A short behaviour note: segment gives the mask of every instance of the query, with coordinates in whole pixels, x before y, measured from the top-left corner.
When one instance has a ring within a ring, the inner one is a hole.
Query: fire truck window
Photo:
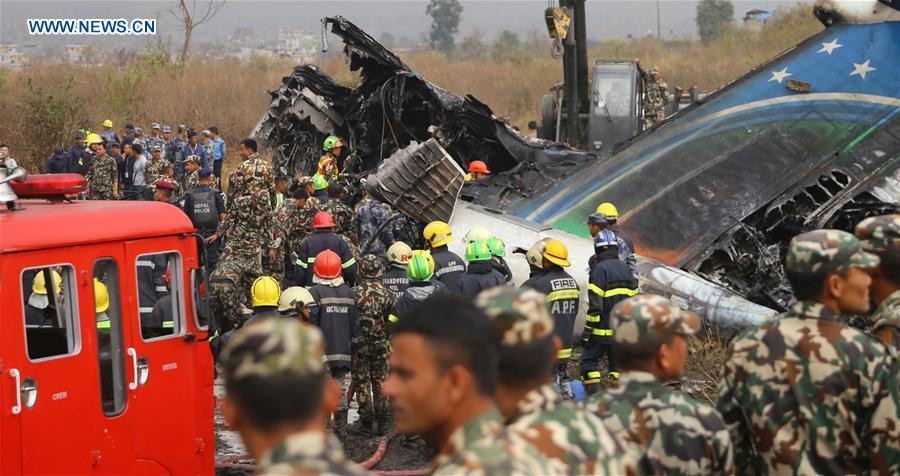
[[[194,307],[194,311],[196,318],[196,324],[201,330],[205,330],[209,329],[210,317],[210,312],[207,282],[204,273],[203,269],[192,269],[192,300]]]
[[[93,297],[96,332],[97,336],[102,408],[107,416],[119,415],[124,409],[126,401],[125,378],[125,361],[127,357],[124,350],[120,294],[119,273],[116,261],[110,258],[104,258],[95,262],[93,273]]]
[[[49,358],[73,354],[77,352],[81,342],[77,335],[77,299],[70,298],[75,295],[74,267],[67,265],[26,269],[22,274],[22,288],[26,344],[29,359],[33,360]]]
[[[142,339],[147,340],[181,335],[183,326],[184,288],[180,255],[173,252],[148,254],[138,256],[136,262],[138,297],[138,309],[140,317],[140,324]]]

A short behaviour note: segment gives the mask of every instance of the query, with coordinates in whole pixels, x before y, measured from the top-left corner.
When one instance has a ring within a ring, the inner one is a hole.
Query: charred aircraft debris
[[[709,307],[722,300],[746,299],[760,306],[734,305],[764,319],[792,304],[793,296],[782,266],[788,239],[805,230],[827,227],[849,230],[864,217],[898,211],[900,194],[900,83],[896,82],[900,52],[900,22],[841,23],[840,12],[835,12],[823,31],[672,116],[659,126],[624,143],[612,157],[603,158],[556,143],[523,137],[471,95],[462,99],[421,78],[396,56],[343,17],[327,18],[322,22],[344,41],[350,69],[361,73],[361,82],[353,89],[344,88],[314,65],[299,65],[272,96],[273,100],[254,133],[274,151],[275,165],[282,174],[307,174],[314,170],[324,136],[333,133],[349,139],[348,171],[359,176],[374,172],[399,149],[434,138],[461,167],[476,159],[486,161],[494,174],[487,180],[464,184],[459,198],[469,203],[456,211],[467,216],[476,208],[501,213],[521,221],[587,238],[584,219],[602,201],[615,202],[622,214],[620,223],[648,265],[640,269],[648,289],[673,288],[659,279],[663,270],[679,282],[697,281],[687,289],[706,289],[706,297],[682,296],[690,307],[693,298]],[[816,49],[838,37],[848,60],[861,56],[877,62],[883,76],[869,76],[868,84],[842,70],[832,75],[825,60],[844,60],[836,53],[826,58]],[[770,73],[787,66],[795,77],[789,85],[770,79]],[[752,322],[743,310],[727,333]],[[728,316],[707,320],[727,328]],[[424,218],[407,209],[403,212],[420,221]],[[416,155],[408,149],[397,156]]]

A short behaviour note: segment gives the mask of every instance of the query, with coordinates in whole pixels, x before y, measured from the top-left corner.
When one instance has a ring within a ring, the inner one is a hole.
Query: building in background
[[[21,50],[18,44],[0,44],[0,68],[4,68],[12,70],[18,70],[22,69],[29,59]]]

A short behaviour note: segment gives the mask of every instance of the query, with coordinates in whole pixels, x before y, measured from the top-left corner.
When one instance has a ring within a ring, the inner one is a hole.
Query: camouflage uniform
[[[155,137],[147,136],[144,140],[145,144],[144,151],[152,151],[154,146],[159,146],[161,151],[165,154],[165,141],[161,135]],[[163,155],[162,158],[168,158]]]
[[[324,347],[324,342],[321,332],[316,328],[292,319],[267,319],[256,322],[239,332],[227,345],[222,355],[222,367],[227,390],[233,386],[244,384],[250,379],[283,378],[287,377],[302,378],[320,375],[325,378],[322,362]],[[255,475],[281,475],[292,474],[315,475],[361,475],[367,473],[346,457],[339,441],[333,435],[320,431],[310,430],[292,434],[271,448],[260,458]]]
[[[89,183],[89,198],[95,200],[110,200],[114,199],[116,182],[118,175],[118,170],[116,160],[112,157],[108,155],[103,157],[97,156],[91,161],[90,168],[87,173],[86,178]]]
[[[329,200],[325,205],[325,210],[331,214],[336,225],[334,229],[335,233],[350,237],[357,236],[357,231],[354,212],[346,205],[338,200]]]
[[[531,445],[542,454],[551,474],[638,474],[633,461],[621,444],[610,434],[597,417],[565,399],[548,383],[534,389],[518,402],[516,412],[505,421],[511,439]],[[482,292],[475,301],[492,320],[502,347],[512,347],[538,343],[541,339],[550,346],[554,328],[554,321],[548,310],[544,295],[534,290],[518,290],[507,287],[496,287]]]
[[[387,359],[389,351],[389,341],[386,322],[398,296],[381,284],[380,278],[383,273],[381,258],[369,253],[359,261],[360,282],[353,290],[356,296],[357,308],[360,317],[359,324],[359,334],[354,343],[356,358],[352,372],[353,376],[353,386],[359,407],[359,414],[364,426],[370,426],[376,417],[383,432],[386,425],[389,411],[389,405],[381,390],[381,386],[387,376]]]
[[[773,320],[744,330],[730,344],[717,395],[717,405],[730,429],[739,471],[761,474],[857,474],[870,471],[895,472],[900,462],[900,428],[897,403],[897,366],[885,347],[869,335],[840,323],[836,312],[817,302],[801,301]],[[862,251],[857,238],[848,233],[835,230],[818,230],[796,236],[789,245],[786,268],[794,273],[820,273],[835,272],[852,267],[868,267],[878,264],[878,257]]]
[[[155,183],[164,177],[164,171],[171,163],[164,159],[154,160],[151,158],[147,163],[145,170],[145,182],[151,191],[155,191]]]
[[[654,74],[658,74],[658,69],[655,65],[650,67],[646,81],[644,104],[644,128],[648,129],[654,126],[660,122],[665,118],[665,106],[668,102],[667,85],[664,81],[650,79],[650,75]]]
[[[244,321],[242,310],[248,302],[247,297],[252,281],[245,271],[261,269],[258,260],[253,262],[253,256],[244,255],[226,255],[222,256],[214,271],[210,274],[210,305],[214,316],[217,320],[217,325],[220,334],[239,327]]]
[[[857,225],[855,232],[864,250],[877,254],[900,254],[900,215],[887,215],[867,219]],[[869,318],[872,333],[876,335],[881,341],[892,346],[896,350],[900,350],[900,290],[897,290],[884,299]]]
[[[679,392],[667,389],[656,375],[645,371],[626,370],[613,387],[591,399],[588,406],[594,410],[609,430],[621,439],[638,460],[639,471],[644,474],[734,474],[734,461],[730,436],[721,415],[713,408]],[[635,346],[655,349],[674,336],[688,337],[700,329],[700,317],[694,313],[683,311],[663,296],[647,294],[630,298],[618,304],[612,311],[610,323],[615,332],[613,345],[620,349]]]
[[[358,234],[360,246],[364,246],[365,242],[371,240],[371,244],[367,251],[375,254],[379,256],[384,256],[388,247],[395,241],[391,224],[385,227],[385,228],[376,239],[372,239],[373,235],[379,226],[390,217],[391,213],[389,208],[380,202],[371,198],[366,198],[357,204],[355,214],[353,218],[354,225],[354,229]]]
[[[194,170],[196,171],[192,172],[185,177],[183,190],[185,194],[192,193],[194,189],[198,186],[199,182],[199,170]]]
[[[168,177],[164,176],[159,178],[159,181],[167,182],[173,185],[175,189],[172,193],[172,198],[176,199],[184,195],[184,191],[182,185],[173,177]],[[155,181],[154,183],[154,189],[155,187]]]
[[[520,439],[511,439],[505,432],[499,411],[495,409],[491,409],[472,419],[456,429],[436,456],[430,469],[430,474],[434,476],[455,476],[467,474],[505,475],[537,475],[552,474],[541,454]]]
[[[286,227],[289,222],[289,218],[296,207],[294,201],[289,201],[279,208],[273,211],[272,230],[271,237],[273,241],[267,247],[275,249],[275,259],[273,262],[268,259],[268,256],[264,256],[263,268],[265,273],[272,276],[280,283],[284,284],[285,272],[285,257],[287,246],[287,237],[288,235]]]
[[[226,256],[229,250],[239,253],[249,253],[258,255],[264,246],[272,242],[270,234],[272,230],[272,211],[275,197],[274,176],[271,166],[254,153],[239,165],[230,175],[227,202],[229,208],[225,219],[220,225],[220,230],[227,232]]]

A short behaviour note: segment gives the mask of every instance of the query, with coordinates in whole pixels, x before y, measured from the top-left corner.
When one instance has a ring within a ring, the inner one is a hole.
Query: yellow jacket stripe
[[[638,294],[638,290],[634,289],[622,288],[615,288],[608,290],[604,290],[593,284],[589,284],[588,290],[596,294],[601,297],[611,297],[618,296],[622,295],[631,297]]]
[[[552,292],[547,295],[547,300],[551,302],[560,300],[569,299],[578,299],[580,296],[579,290],[571,289],[569,290],[561,290]]]

